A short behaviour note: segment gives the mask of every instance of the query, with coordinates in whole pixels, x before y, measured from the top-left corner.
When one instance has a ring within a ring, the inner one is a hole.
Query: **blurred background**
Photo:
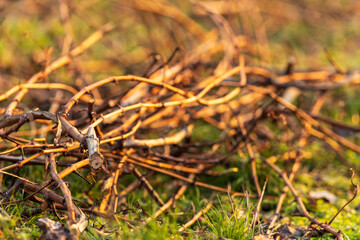
[[[159,0],[155,1],[143,0],[122,1],[78,0],[61,0],[57,1],[43,0],[2,0],[0,4],[0,69],[2,84],[16,84],[23,81],[36,72],[44,68],[46,61],[56,59],[106,23],[111,22],[117,27],[112,33],[78,58],[67,67],[73,71],[64,71],[58,76],[65,79],[88,78],[89,81],[113,74],[130,74],[141,75],[146,67],[151,63],[155,55],[167,60],[177,47],[181,49],[173,61],[181,57],[182,53],[189,51],[214,34],[220,39],[221,34],[217,33],[216,22],[209,16],[201,5],[205,5],[210,10],[221,14],[229,23],[234,33],[245,37],[251,44],[244,52],[252,58],[252,64],[275,69],[283,69],[290,57],[295,58],[298,70],[324,68],[329,66],[324,49],[328,49],[340,65],[346,69],[359,69],[360,52],[358,45],[360,34],[360,2],[355,0],[333,0],[329,1],[311,0],[235,0],[201,1]],[[91,74],[91,76],[76,76],[82,73]]]

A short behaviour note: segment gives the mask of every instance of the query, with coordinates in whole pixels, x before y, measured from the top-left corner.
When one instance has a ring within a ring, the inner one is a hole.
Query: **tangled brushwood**
[[[46,239],[72,238],[87,230],[89,216],[97,216],[114,219],[125,199],[137,188],[143,188],[158,205],[157,210],[142,218],[135,227],[143,226],[165,214],[184,194],[187,189],[195,186],[216,193],[255,199],[258,203],[254,211],[253,226],[257,226],[259,236],[276,239],[276,228],[286,198],[295,199],[300,215],[308,219],[309,226],[304,235],[331,233],[338,239],[343,239],[341,229],[334,229],[331,224],[336,217],[357,194],[358,186],[353,180],[354,172],[349,182],[356,192],[333,218],[324,223],[307,210],[303,197],[293,184],[302,168],[303,150],[311,141],[319,141],[341,156],[346,148],[360,154],[360,147],[347,133],[359,132],[360,128],[319,115],[320,111],[329,96],[329,92],[347,85],[356,85],[360,83],[360,74],[353,72],[344,72],[328,54],[335,71],[318,71],[296,72],[294,62],[290,60],[283,70],[276,72],[250,63],[254,53],[262,49],[260,45],[255,46],[244,36],[235,34],[227,20],[211,8],[198,4],[202,14],[210,17],[218,27],[206,33],[198,24],[176,9],[161,3],[150,3],[146,1],[133,1],[137,9],[171,17],[198,39],[197,45],[190,51],[175,49],[170,57],[162,62],[155,56],[152,64],[139,75],[109,76],[103,79],[96,79],[81,88],[69,81],[49,81],[48,77],[57,74],[56,70],[70,63],[97,42],[103,40],[115,27],[111,24],[106,24],[75,47],[67,46],[68,50],[66,54],[54,61],[49,61],[43,70],[35,74],[23,84],[17,84],[0,95],[2,117],[0,122],[1,150],[0,155],[3,190],[1,200],[1,206],[4,212],[10,204],[27,201],[39,204],[40,208],[31,214],[39,214],[46,211],[64,222],[66,227],[48,218],[41,218],[38,223]],[[251,170],[253,189],[232,189],[225,185],[219,186],[201,180],[202,175],[220,179],[224,173],[237,171],[232,167],[222,172],[215,170],[215,166],[227,166],[228,159],[235,155],[246,156]],[[90,191],[96,182],[102,182],[102,198],[89,203],[72,198],[73,192],[64,178],[75,174],[83,179],[82,190]],[[199,122],[210,125],[219,130],[219,136],[215,139],[199,142],[192,136]],[[270,147],[275,136],[268,126],[270,122],[279,127],[277,134],[291,149],[285,153],[274,149],[267,157],[259,153]],[[162,192],[158,192],[149,179],[155,175],[168,175],[173,182],[161,183],[176,186],[167,200]],[[211,197],[206,206],[186,222],[180,222],[178,231],[184,233],[210,209],[213,201]],[[303,92],[314,94],[315,98],[311,109],[303,109],[294,100]],[[265,221],[261,215],[261,203],[265,199],[274,200],[277,205],[270,218]],[[28,178],[29,174],[25,169],[31,165],[42,166],[43,180],[36,182]],[[270,169],[280,177],[271,182],[258,180],[258,173]],[[266,194],[266,184],[284,185],[280,196]],[[38,105],[38,98],[23,98],[32,93],[44,93],[49,99],[48,104]],[[122,177],[132,175],[137,179],[124,188],[119,187]],[[20,191],[26,191],[20,200],[13,197]],[[280,163],[284,161],[291,165],[285,171]],[[182,55],[178,61],[173,60],[178,55]]]

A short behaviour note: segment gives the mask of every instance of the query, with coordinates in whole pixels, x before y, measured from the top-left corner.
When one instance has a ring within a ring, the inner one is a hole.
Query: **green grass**
[[[234,239],[253,239],[256,229],[251,225],[253,218],[253,212],[251,206],[245,206],[244,202],[237,201],[233,202],[232,199],[230,204],[227,202],[219,202],[220,207],[213,207],[206,216],[205,223],[209,229],[209,238],[214,238],[219,239],[223,238]]]

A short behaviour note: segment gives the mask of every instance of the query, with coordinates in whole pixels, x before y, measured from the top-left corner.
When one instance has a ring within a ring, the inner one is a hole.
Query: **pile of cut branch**
[[[83,232],[87,226],[87,215],[91,214],[112,218],[125,197],[141,185],[159,205],[158,210],[143,220],[143,224],[153,220],[170,208],[192,185],[233,196],[263,199],[267,197],[279,199],[275,213],[268,225],[262,228],[263,232],[272,235],[272,229],[279,218],[282,205],[289,190],[295,199],[301,213],[314,227],[311,231],[328,232],[342,240],[342,232],[331,227],[332,219],[329,223],[321,222],[308,212],[298,191],[293,185],[293,180],[301,167],[304,147],[308,144],[310,138],[323,142],[341,155],[346,148],[360,154],[360,146],[341,135],[332,129],[343,129],[349,132],[359,132],[359,128],[318,115],[331,90],[347,85],[357,85],[360,80],[360,75],[356,73],[345,73],[339,69],[332,71],[294,72],[294,63],[290,61],[283,71],[276,72],[247,64],[253,46],[242,36],[236,36],[223,17],[211,12],[207,12],[217,25],[221,38],[215,32],[202,36],[200,31],[192,30],[204,40],[195,48],[184,55],[180,61],[171,64],[172,55],[163,65],[151,64],[142,75],[110,76],[78,89],[70,84],[47,81],[47,77],[59,68],[66,65],[104,36],[113,27],[108,24],[90,36],[66,55],[48,64],[44,70],[35,74],[24,84],[17,85],[0,95],[0,100],[7,105],[0,110],[4,118],[0,121],[1,151],[0,155],[1,165],[0,173],[8,177],[1,183],[7,188],[2,194],[1,205],[5,210],[9,204],[21,201],[31,201],[41,205],[41,211],[49,209],[61,219],[65,219],[71,234]],[[215,186],[199,180],[200,175],[219,177],[223,174],[211,168],[226,163],[230,157],[240,153],[249,156],[255,192],[250,193],[221,186]],[[83,187],[90,189],[95,181],[103,181],[101,202],[90,205],[86,203],[75,203],[72,191],[63,179],[70,174],[77,174],[90,184]],[[281,196],[269,196],[264,192],[258,179],[258,173],[266,163],[284,180],[274,184],[284,184]],[[262,158],[260,153],[271,145],[274,134],[265,124],[269,119],[285,129],[278,135],[293,144],[291,152],[279,152],[268,158]],[[148,179],[155,174],[164,174],[182,183],[169,199],[163,199]],[[208,142],[196,142],[191,134],[199,121],[206,122],[221,131],[219,138]],[[19,172],[31,165],[43,165],[44,182],[34,182]],[[302,109],[292,102],[304,91],[313,91],[316,97],[311,109]],[[36,97],[23,101],[24,96],[35,91],[43,91],[46,96],[53,96],[49,104],[39,106]],[[179,231],[184,231],[193,224],[211,207],[211,201],[206,207],[187,222],[183,222]],[[119,192],[119,183],[122,177],[131,173],[138,179]],[[285,159],[293,164],[290,172],[284,172],[277,164]],[[25,199],[11,200],[12,195],[23,188],[28,194]],[[84,177],[79,170],[86,168],[90,173]],[[190,29],[194,22],[184,22],[185,27]],[[50,227],[45,218],[39,225]],[[22,107],[24,105],[39,107],[31,109]],[[262,164],[256,164],[256,159],[260,159]],[[215,56],[223,56],[217,61]]]

